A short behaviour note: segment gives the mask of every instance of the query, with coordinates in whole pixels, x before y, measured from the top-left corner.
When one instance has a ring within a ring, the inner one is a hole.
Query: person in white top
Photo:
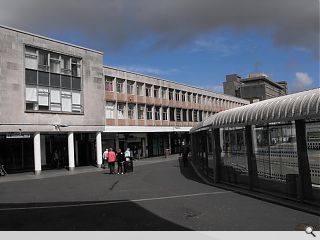
[[[102,166],[104,169],[107,163],[108,152],[108,148],[106,148],[103,154],[103,161]]]
[[[125,159],[126,161],[130,161],[131,159],[131,155],[130,148],[127,148],[125,152]]]

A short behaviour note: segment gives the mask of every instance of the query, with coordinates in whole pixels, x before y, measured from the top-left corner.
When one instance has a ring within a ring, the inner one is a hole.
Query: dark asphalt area
[[[169,161],[158,161],[148,164],[137,163],[133,173],[122,175],[109,175],[106,170],[79,174],[22,181],[0,182],[0,230],[4,231],[31,230],[35,231],[61,230],[103,230],[164,230],[169,231],[173,230],[182,231],[192,230],[211,231],[247,230],[266,231],[287,231],[296,230],[298,225],[305,224],[320,225],[319,216],[296,210],[204,184],[190,168],[183,168],[176,159]]]

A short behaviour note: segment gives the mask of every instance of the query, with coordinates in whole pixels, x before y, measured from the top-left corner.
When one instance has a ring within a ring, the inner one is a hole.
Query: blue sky
[[[222,84],[226,75],[235,73],[244,78],[250,73],[263,72],[275,81],[288,81],[289,91],[294,92],[319,87],[319,0],[271,0],[264,2],[253,0],[201,0],[197,1],[187,0],[165,0],[161,1],[149,0],[108,0],[104,1],[96,0],[41,1],[33,0],[1,0],[0,24],[32,32],[104,52],[104,64],[107,65],[217,91],[222,92]]]

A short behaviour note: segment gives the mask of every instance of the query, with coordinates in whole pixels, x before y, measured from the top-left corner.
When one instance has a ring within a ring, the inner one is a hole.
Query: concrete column
[[[98,169],[99,168],[100,168],[102,164],[102,149],[101,136],[101,132],[97,132],[96,135],[96,153],[97,158],[96,160]]]
[[[73,132],[69,132],[68,135],[68,153],[69,167],[69,171],[73,171],[75,167],[74,152],[74,134]]]
[[[35,171],[35,175],[39,175],[41,172],[41,141],[40,134],[41,133],[38,132],[34,133],[34,161]]]

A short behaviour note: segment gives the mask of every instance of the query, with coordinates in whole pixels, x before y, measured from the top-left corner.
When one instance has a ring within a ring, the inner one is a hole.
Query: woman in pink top
[[[116,155],[112,148],[110,148],[108,152],[108,160],[107,158],[109,168],[110,170],[110,174],[115,174],[115,170],[114,172],[115,167]]]

